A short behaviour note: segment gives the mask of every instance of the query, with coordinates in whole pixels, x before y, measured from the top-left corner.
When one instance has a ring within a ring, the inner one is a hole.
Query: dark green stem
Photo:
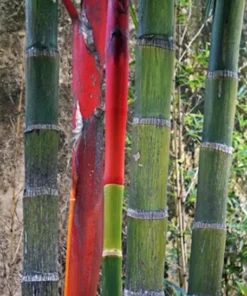
[[[221,295],[221,283],[225,245],[226,233],[226,229],[225,220],[229,177],[232,155],[232,138],[238,82],[238,61],[240,38],[244,8],[244,0],[217,0],[216,5],[213,24],[209,69],[206,85],[205,104],[205,112],[202,144],[200,153],[199,174],[199,179],[195,220],[192,238],[192,247],[190,267],[189,290],[189,295],[212,296],[216,296]]]
[[[57,28],[58,2],[49,0],[26,0],[26,22],[27,26],[26,59],[26,116],[25,139],[25,185],[23,205],[24,225],[24,252],[22,286],[22,296],[28,296],[33,295],[37,296],[50,295],[48,296],[57,295],[58,291],[58,218],[57,220],[58,208],[57,167],[58,135],[58,128],[57,124],[58,114],[57,106],[58,88],[58,80],[59,60],[57,48]]]

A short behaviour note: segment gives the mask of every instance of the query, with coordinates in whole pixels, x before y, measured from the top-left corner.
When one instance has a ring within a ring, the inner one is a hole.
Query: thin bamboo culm
[[[214,13],[211,42],[210,58],[206,84],[204,120],[203,134],[200,152],[199,175],[195,220],[193,225],[192,244],[189,283],[189,295],[205,295],[216,296],[221,295],[221,283],[223,264],[226,235],[226,210],[228,187],[228,181],[232,157],[232,136],[234,124],[235,109],[238,83],[238,63],[240,39],[243,18],[244,6],[244,0],[217,0]]]
[[[127,276],[124,296],[140,296],[144,295],[163,296],[165,291],[163,286],[167,219],[167,207],[166,203],[170,136],[170,109],[174,68],[174,42],[173,37],[174,27],[174,0],[165,1],[159,0],[141,0],[139,7],[139,23],[136,53],[136,92],[135,113],[133,122],[131,184],[129,206],[127,211],[128,219],[127,246]]]
[[[57,33],[58,1],[40,0],[26,0],[26,30],[27,34],[26,41],[26,98],[25,143],[25,185],[23,203],[23,222],[24,232],[22,290],[22,296],[28,296],[32,295],[41,296],[45,295],[54,296],[58,294],[58,221],[57,217],[58,209],[57,166],[58,134],[58,112],[57,107],[58,87],[59,59],[57,47]]]
[[[122,250],[121,246],[122,214],[122,207],[124,187],[124,167],[125,145],[125,139],[127,115],[128,77],[128,0],[118,1],[120,0],[109,0],[108,5],[106,40],[106,93],[105,116],[105,123],[106,127],[105,134],[105,164],[104,187],[104,234],[103,257],[103,271],[102,296],[118,296],[122,295]]]

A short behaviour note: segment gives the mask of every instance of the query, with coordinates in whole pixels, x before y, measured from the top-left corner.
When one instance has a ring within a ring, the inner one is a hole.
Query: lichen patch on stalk
[[[140,158],[140,153],[138,152],[135,154],[133,154],[134,161],[138,161]]]
[[[91,24],[88,19],[86,14],[86,10],[84,9],[81,14],[80,25],[80,33],[83,35],[86,47],[89,53],[93,55],[95,59],[97,67],[101,66],[100,65],[100,58],[96,48],[95,42],[93,34],[93,29]]]
[[[74,148],[76,144],[81,135],[83,127],[83,118],[81,114],[79,104],[77,100],[76,103],[76,113],[75,117],[76,121],[75,123],[75,127],[72,132],[72,140],[73,146]]]

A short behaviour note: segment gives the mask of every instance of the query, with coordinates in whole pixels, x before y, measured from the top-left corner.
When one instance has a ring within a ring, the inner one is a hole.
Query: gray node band
[[[169,38],[162,36],[149,35],[145,35],[140,37],[137,39],[137,46],[147,46],[160,48],[172,51],[176,50],[175,49],[175,47],[173,38]]]
[[[39,282],[54,281],[58,281],[59,279],[58,273],[34,273],[32,274],[27,274],[22,276],[22,282]]]
[[[194,222],[192,227],[193,231],[195,229],[213,229],[226,230],[226,226],[223,222],[223,224],[219,223],[212,223],[198,222]]]
[[[44,56],[53,57],[58,57],[59,55],[59,53],[57,49],[55,49],[43,48],[39,49],[32,47],[28,49],[27,49],[26,53],[26,57]]]
[[[137,291],[133,291],[126,289],[124,289],[124,296],[165,296],[164,291],[157,291],[145,290]]]
[[[155,118],[146,118],[134,117],[133,120],[133,125],[155,125],[160,127],[165,126],[171,128],[171,121],[167,119]]]
[[[40,196],[45,195],[58,196],[58,190],[54,188],[37,187],[35,188],[29,188],[24,190],[24,198]]]
[[[232,154],[233,152],[233,148],[230,146],[223,144],[219,143],[203,142],[205,143],[201,143],[201,148],[215,150],[223,152],[227,154]]]
[[[238,74],[239,73],[228,70],[220,70],[216,71],[210,71],[207,73],[207,77],[212,79],[217,78],[231,78],[238,79]]]
[[[60,129],[58,125],[52,124],[37,124],[33,125],[30,125],[25,128],[24,133],[26,133],[30,132],[34,130],[51,130],[60,131]]]
[[[159,220],[164,219],[168,217],[168,211],[166,210],[164,210],[150,211],[138,210],[129,208],[128,210],[127,208],[127,216],[135,219],[152,220]]]

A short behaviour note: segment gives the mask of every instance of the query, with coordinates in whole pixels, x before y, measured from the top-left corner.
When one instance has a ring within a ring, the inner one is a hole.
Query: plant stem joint
[[[124,292],[124,296],[146,296],[144,295],[149,296],[165,296],[164,291],[153,291],[145,290],[137,291],[133,291],[125,289]]]
[[[175,50],[175,46],[174,41],[172,37],[168,37],[164,35],[142,35],[144,36],[140,36],[137,40],[137,46],[141,46],[154,47],[161,48],[166,50],[173,51]]]
[[[215,150],[228,154],[232,155],[233,151],[233,148],[230,146],[224,144],[211,142],[205,142],[201,143],[201,148],[204,149]]]
[[[141,210],[133,209],[129,208],[127,211],[127,216],[131,218],[137,219],[150,220],[157,220],[166,219],[168,216],[168,212],[166,209],[162,210],[152,211],[145,210]]]
[[[208,223],[202,222],[196,221],[198,222],[194,222],[193,225],[192,230],[197,229],[213,229],[226,230],[226,224],[222,223]]]
[[[151,118],[146,118],[134,117],[133,120],[133,125],[155,125],[160,127],[165,126],[169,128],[171,128],[171,121],[168,119],[157,118],[149,117]]]

